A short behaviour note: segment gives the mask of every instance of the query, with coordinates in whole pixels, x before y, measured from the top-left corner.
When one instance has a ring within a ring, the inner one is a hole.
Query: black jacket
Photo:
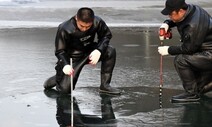
[[[99,50],[102,54],[104,52],[109,44],[109,42],[112,37],[111,31],[110,30],[104,21],[99,17],[95,16],[93,24],[90,29],[84,32],[81,32],[78,28],[76,22],[75,17],[73,17],[67,21],[66,21],[59,25],[55,41],[55,55],[56,55],[58,59],[63,61],[64,65],[68,64],[68,58],[74,53],[72,52],[78,51],[87,54],[94,50],[95,49]],[[95,42],[94,43],[96,34],[97,34],[97,42]]]
[[[197,52],[200,52],[204,50],[212,50],[212,19],[211,17],[205,10],[198,6],[194,5],[188,5],[188,7],[187,12],[185,17],[182,22],[175,23],[170,20],[163,21],[166,23],[171,27],[175,27],[176,26],[181,37],[182,44],[179,46],[170,46],[168,50],[169,54],[173,55],[184,54],[193,54]]]

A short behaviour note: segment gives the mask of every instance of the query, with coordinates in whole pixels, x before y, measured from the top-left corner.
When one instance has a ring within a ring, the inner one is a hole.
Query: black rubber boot
[[[193,94],[189,93],[185,92],[187,93],[180,94],[172,97],[171,101],[173,102],[171,103],[175,103],[188,102],[196,102],[200,100],[200,98],[197,94]]]
[[[121,91],[119,89],[113,88],[110,86],[111,78],[112,78],[112,74],[108,73],[105,73],[101,74],[101,83],[99,92],[102,93],[112,94],[117,95],[121,94]]]
[[[53,76],[49,78],[44,82],[44,85],[43,85],[45,89],[50,89],[56,86],[56,76]]]

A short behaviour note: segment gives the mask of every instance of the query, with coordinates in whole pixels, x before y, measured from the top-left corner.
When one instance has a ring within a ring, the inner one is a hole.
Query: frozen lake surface
[[[75,107],[76,117],[79,125],[84,124],[91,127],[100,126],[125,127],[156,126],[167,126],[176,127],[180,126],[191,127],[196,126],[201,127],[206,127],[211,125],[212,116],[211,111],[212,101],[210,92],[208,97],[204,97],[199,103],[187,104],[174,104],[170,103],[171,96],[183,92],[181,84],[172,64],[173,58],[170,56],[164,57],[164,86],[162,100],[162,104],[159,98],[159,56],[157,52],[157,47],[159,43],[157,35],[157,28],[111,28],[114,36],[110,43],[117,49],[117,61],[112,80],[112,86],[120,88],[124,93],[120,96],[111,97],[106,95],[99,95],[98,90],[100,82],[100,62],[95,68],[88,65],[85,66],[81,74],[74,93],[76,103]],[[0,66],[1,73],[0,77],[1,81],[0,106],[1,118],[0,126],[30,127],[57,127],[61,123],[70,125],[70,98],[60,96],[54,91],[43,91],[43,82],[49,77],[55,74],[54,66],[57,58],[54,55],[54,39],[57,28],[50,28],[38,29],[32,28],[24,29],[1,29],[0,33],[0,46],[1,54],[0,59],[2,67]],[[166,45],[176,44],[167,40]],[[177,42],[177,35],[173,38],[173,42]],[[104,110],[105,106],[109,110],[109,114]]]
[[[113,35],[111,43],[117,50],[117,62],[114,71],[112,81],[112,86],[117,87],[123,91],[122,95],[113,97],[105,95],[99,95],[98,90],[100,83],[100,62],[95,68],[88,65],[85,66],[81,74],[74,93],[75,102],[74,107],[76,126],[79,126],[102,127],[160,127],[210,127],[212,119],[212,94],[210,93],[202,99],[199,103],[183,104],[173,104],[169,102],[172,96],[183,92],[182,86],[173,65],[173,56],[168,56],[164,57],[163,64],[164,68],[163,73],[164,80],[162,102],[159,98],[159,65],[160,57],[157,51],[158,44],[160,44],[157,31],[160,24],[166,18],[159,13],[164,6],[164,0],[135,0],[131,1],[127,0],[92,0],[88,2],[87,0],[0,0],[0,49],[1,53],[0,58],[1,64],[0,68],[1,72],[0,79],[1,84],[0,91],[0,111],[1,127],[11,126],[12,127],[58,127],[60,124],[66,126],[70,125],[70,96],[61,96],[54,90],[48,91],[44,91],[43,86],[44,81],[49,77],[55,74],[54,67],[57,59],[54,55],[54,40],[58,24],[76,14],[77,9],[82,6],[92,7],[98,16],[102,17],[111,28]],[[212,15],[212,4],[210,0],[187,0],[188,3],[197,4],[205,8]],[[174,30],[173,39],[165,42],[165,45],[176,45],[179,41],[178,35]]]

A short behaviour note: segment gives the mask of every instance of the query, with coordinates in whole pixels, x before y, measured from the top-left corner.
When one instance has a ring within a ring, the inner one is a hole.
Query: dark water
[[[95,67],[85,66],[81,74],[74,93],[75,101],[75,121],[79,126],[84,125],[93,127],[97,126],[128,127],[146,127],[159,126],[176,127],[180,126],[191,127],[206,127],[211,125],[212,116],[211,111],[212,102],[210,94],[202,99],[199,103],[187,104],[174,104],[170,103],[170,97],[182,92],[182,88],[181,83],[175,71],[172,62],[174,57],[170,56],[164,57],[163,64],[164,68],[163,72],[164,84],[162,103],[159,100],[159,65],[160,57],[157,52],[157,48],[160,43],[157,34],[157,28],[112,28],[113,36],[111,43],[117,50],[117,62],[115,67],[111,85],[122,89],[123,95],[113,97],[105,95],[99,95],[98,90],[100,82],[100,63]],[[54,53],[54,40],[56,32],[55,28],[49,29],[0,29],[0,49],[1,53],[0,58],[1,64],[0,68],[1,72],[0,78],[1,82],[0,93],[0,112],[1,126],[28,127],[58,127],[58,123],[70,125],[70,97],[59,96],[57,92],[53,91],[43,91],[43,82],[49,77],[55,74],[54,68],[56,60]],[[176,44],[179,35],[175,34],[173,39],[165,42],[168,45]],[[160,108],[161,104],[163,108]]]

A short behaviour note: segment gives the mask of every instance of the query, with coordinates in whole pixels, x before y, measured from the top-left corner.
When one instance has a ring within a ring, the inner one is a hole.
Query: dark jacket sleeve
[[[110,40],[112,37],[112,36],[111,32],[109,28],[103,20],[100,20],[97,32],[98,38],[98,44],[97,49],[102,53],[103,51],[104,53],[109,44]]]
[[[67,65],[68,64],[67,55],[65,50],[66,48],[67,32],[60,27],[62,26],[59,26],[57,32],[55,40],[55,54],[59,61],[62,61],[63,65]]]
[[[176,25],[177,24],[172,21],[168,19],[163,22],[167,24],[168,24],[169,28],[175,27]]]
[[[201,32],[198,34],[196,33],[197,29],[196,27],[198,26],[192,26],[188,25],[187,28],[184,28],[184,31],[182,36],[181,37],[183,43],[179,46],[171,46],[169,47],[169,51],[168,51],[171,55],[184,54],[192,54],[197,52],[200,51],[201,47],[202,44],[205,37],[203,34],[204,32],[201,33]]]

